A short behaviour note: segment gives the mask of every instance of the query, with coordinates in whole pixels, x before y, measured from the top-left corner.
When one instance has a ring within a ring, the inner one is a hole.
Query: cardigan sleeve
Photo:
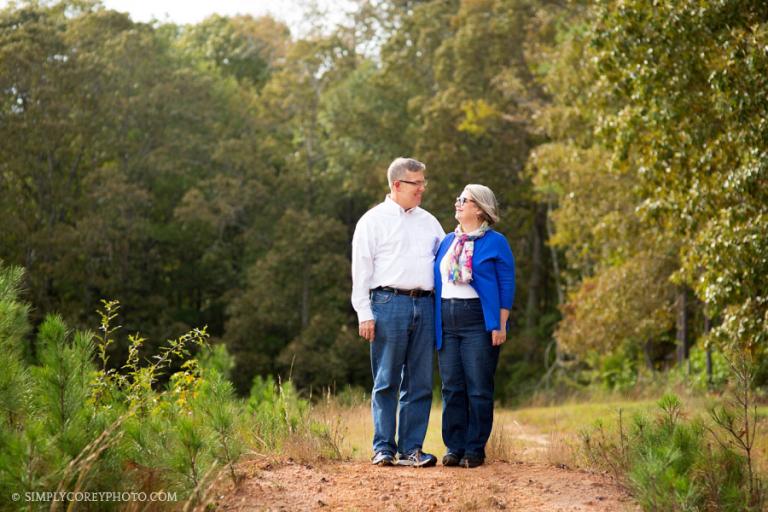
[[[504,236],[500,235],[498,244],[497,245],[496,276],[499,292],[500,308],[511,310],[513,304],[515,292],[515,264],[514,257],[508,242]]]

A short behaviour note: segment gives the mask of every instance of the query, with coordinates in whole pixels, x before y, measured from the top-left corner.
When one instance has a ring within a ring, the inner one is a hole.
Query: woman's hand
[[[499,346],[503,344],[506,340],[506,329],[502,329],[498,330],[492,330],[492,346]]]

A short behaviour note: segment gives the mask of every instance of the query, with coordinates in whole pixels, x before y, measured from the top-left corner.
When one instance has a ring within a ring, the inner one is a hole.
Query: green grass
[[[545,407],[531,407],[512,410],[501,409],[497,414],[503,421],[508,416],[523,424],[528,425],[545,434],[564,433],[577,433],[582,429],[590,427],[598,420],[610,422],[618,419],[618,413],[621,409],[623,416],[627,417],[637,412],[644,412],[654,409],[656,401],[644,400],[642,401],[619,401],[600,403],[590,402],[569,404]]]

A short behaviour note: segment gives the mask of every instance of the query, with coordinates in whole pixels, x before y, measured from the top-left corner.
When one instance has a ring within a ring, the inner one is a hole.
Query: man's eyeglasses
[[[460,197],[456,197],[456,203],[463,207],[467,202],[476,202],[472,199],[467,197],[462,196],[458,196]]]
[[[397,181],[405,183],[416,186],[417,187],[422,187],[426,188],[428,184],[428,180],[418,181],[414,181],[404,180],[400,179],[402,180],[398,180]]]

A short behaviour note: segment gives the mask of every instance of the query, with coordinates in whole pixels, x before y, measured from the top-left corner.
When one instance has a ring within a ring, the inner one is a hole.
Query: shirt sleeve
[[[514,301],[515,289],[515,264],[514,257],[508,242],[502,234],[498,246],[498,252],[496,264],[496,275],[499,291],[500,307],[504,309],[511,309]]]
[[[374,319],[370,302],[370,285],[373,275],[373,256],[375,252],[375,238],[368,223],[364,217],[357,223],[352,242],[352,289],[351,302],[358,316],[358,321],[362,322]]]

